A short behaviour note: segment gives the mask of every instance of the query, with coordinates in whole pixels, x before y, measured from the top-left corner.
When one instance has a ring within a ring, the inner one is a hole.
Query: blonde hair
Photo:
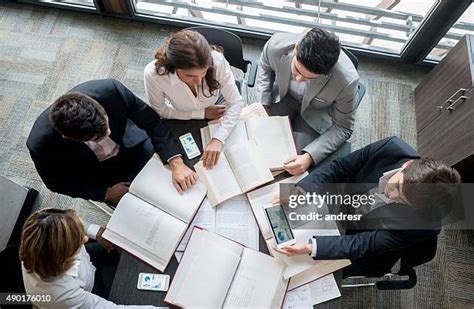
[[[48,209],[43,209],[31,215],[26,221],[23,227],[19,255],[21,261],[28,272],[32,272],[38,274],[42,280],[53,278],[66,272],[74,264],[74,257],[82,246],[85,233],[83,225],[81,220],[74,210]]]

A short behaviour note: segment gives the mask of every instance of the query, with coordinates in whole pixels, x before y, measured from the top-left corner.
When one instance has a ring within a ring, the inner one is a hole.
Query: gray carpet
[[[79,83],[87,80],[111,77],[121,80],[140,97],[144,98],[143,69],[147,63],[153,59],[154,50],[159,47],[165,36],[176,29],[155,24],[103,17],[76,12],[11,3],[1,3],[0,11],[0,173],[20,184],[38,189],[41,197],[34,209],[45,207],[74,208],[87,220],[103,224],[107,224],[108,216],[86,201],[71,198],[50,192],[44,185],[36,172],[25,145],[26,138],[36,117],[57,97]],[[474,234],[470,231],[442,231],[437,254],[435,260],[418,268],[419,283],[413,290],[381,292],[371,288],[343,290],[343,306],[349,308],[449,308],[474,308]],[[359,58],[361,81],[367,86],[367,93],[358,110],[356,126],[351,140],[354,150],[389,135],[398,135],[410,144],[416,147],[416,134],[414,104],[414,89],[427,73],[427,69],[409,65],[397,64],[375,59]],[[244,39],[246,57],[258,59],[264,42]],[[253,103],[255,96],[254,91],[249,91],[249,101]]]

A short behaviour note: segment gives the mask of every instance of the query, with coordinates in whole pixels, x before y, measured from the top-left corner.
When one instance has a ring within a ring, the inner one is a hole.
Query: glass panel
[[[47,3],[51,3],[63,5],[68,6],[90,8],[94,8],[95,10],[95,5],[93,0],[40,0],[39,2]]]
[[[456,45],[461,38],[466,34],[474,35],[474,4],[471,4],[468,8],[459,19],[451,28],[447,33],[438,43],[436,47],[432,49],[430,53],[426,59],[438,61],[442,59],[449,51],[452,47]]]
[[[172,18],[184,21],[199,22],[270,34],[282,31],[300,33],[319,24],[324,28],[337,34],[345,45],[399,54],[401,49],[423,19],[438,0],[361,0],[357,1],[349,0],[328,1],[308,0],[261,0],[257,1],[229,0],[182,0],[178,1],[160,0],[133,0],[137,14],[141,16],[148,16]]]

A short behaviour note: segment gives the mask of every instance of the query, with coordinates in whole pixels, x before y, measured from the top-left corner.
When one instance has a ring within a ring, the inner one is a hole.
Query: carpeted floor
[[[155,24],[118,19],[29,5],[1,2],[0,7],[0,174],[26,186],[35,188],[40,191],[40,198],[34,209],[46,207],[71,208],[77,209],[86,220],[103,224],[107,224],[108,216],[84,200],[71,198],[50,192],[44,185],[36,172],[25,145],[26,138],[36,117],[57,97],[79,83],[87,80],[111,77],[121,80],[140,97],[144,99],[143,69],[153,58],[154,50],[159,47],[165,36],[176,29]],[[435,260],[417,268],[419,283],[413,290],[382,292],[369,288],[342,290],[344,307],[351,308],[470,308],[474,307],[474,233],[470,231],[442,231]],[[416,147],[416,135],[414,101],[414,89],[427,73],[427,69],[409,65],[397,64],[375,59],[360,58],[359,73],[368,90],[358,110],[357,120],[352,140],[354,150],[389,135],[398,135],[410,144]],[[264,42],[253,40],[244,40],[246,56],[257,60]],[[256,94],[251,90],[248,94],[248,102],[253,102]]]

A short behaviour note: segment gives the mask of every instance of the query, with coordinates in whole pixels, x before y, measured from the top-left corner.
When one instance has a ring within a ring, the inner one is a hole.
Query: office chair
[[[249,69],[246,86],[249,87],[254,87],[258,64],[253,60],[244,59],[243,56],[242,41],[238,36],[228,31],[214,27],[200,26],[188,28],[189,29],[198,32],[205,37],[210,44],[222,47],[224,56],[231,66],[241,70],[244,74],[244,79],[247,72]],[[242,92],[242,85],[243,81],[237,80],[235,80],[241,94]]]
[[[437,238],[433,238],[406,249],[402,250],[398,252],[400,263],[400,268],[398,272],[394,274],[389,272],[381,277],[385,280],[380,280],[374,283],[346,284],[342,284],[341,287],[346,288],[352,288],[374,286],[379,290],[393,290],[410,289],[416,286],[417,282],[417,275],[414,267],[421,265],[430,261],[435,257],[437,246]],[[376,272],[371,271],[369,273],[358,276],[349,277],[346,279],[354,279],[380,277]],[[394,278],[399,276],[408,276],[408,278],[403,280],[395,279]],[[392,254],[396,255],[397,251]]]
[[[343,47],[341,47],[342,51],[347,55],[353,64],[356,69],[357,71],[359,63],[357,57],[351,52],[345,48]],[[358,107],[360,103],[366,92],[366,87],[360,82],[359,81],[357,93],[358,96],[356,108]]]

